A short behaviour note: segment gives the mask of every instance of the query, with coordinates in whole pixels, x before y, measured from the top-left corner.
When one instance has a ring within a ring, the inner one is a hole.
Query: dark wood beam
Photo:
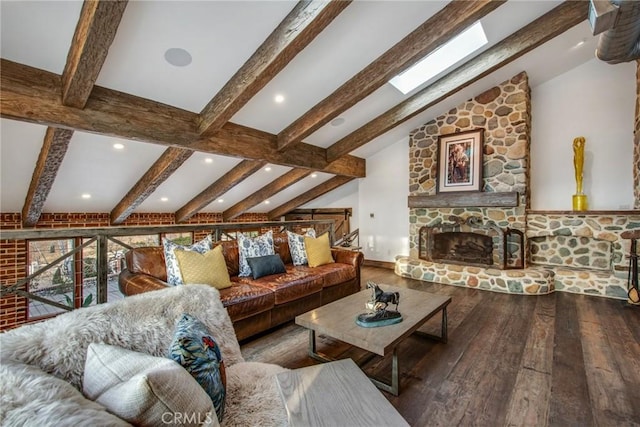
[[[480,1],[455,1],[450,3],[358,73],[331,94],[278,134],[278,149],[282,150],[298,143],[337,116],[368,96],[395,76],[410,67],[428,54],[449,41],[476,21],[497,8],[506,1],[484,0]]]
[[[275,194],[294,184],[309,175],[312,171],[305,169],[293,169],[291,170],[260,189],[249,196],[223,212],[223,221],[228,221],[240,215],[255,206],[256,206]]]
[[[408,197],[408,208],[441,208],[464,207],[518,207],[518,192],[465,192],[463,193],[442,193],[434,195],[414,195]]]
[[[129,191],[110,213],[111,226],[123,223],[143,201],[156,190],[158,186],[162,183],[193,154],[193,151],[174,147],[169,147],[143,176],[138,181]]]
[[[23,227],[31,227],[35,226],[41,215],[44,205],[67,150],[73,131],[64,129],[53,128],[49,127],[46,132],[41,150],[34,170],[29,188],[22,211],[22,223]]]
[[[565,1],[557,7],[443,77],[437,81],[335,143],[327,149],[328,162],[337,159],[363,145],[441,101],[539,46],[587,19],[588,2],[572,1]]]
[[[264,166],[266,162],[258,160],[243,160],[237,165],[208,187],[178,210],[175,213],[175,222],[180,223],[187,220],[214,200],[228,191],[233,187],[250,176]]]
[[[308,144],[301,144],[284,152],[278,152],[276,145],[276,135],[228,122],[213,136],[205,138],[190,144],[191,148],[200,151],[231,156],[239,156],[249,159],[264,160],[270,163],[292,167],[305,168],[338,175],[343,175],[355,177],[364,177],[366,173],[366,163],[363,159],[348,155],[336,160],[330,164],[326,159],[326,149]]]
[[[339,176],[335,176],[321,184],[285,203],[275,208],[268,213],[268,219],[277,219],[302,205],[311,201],[345,184],[353,180],[353,177]]]
[[[365,161],[361,158],[346,156],[330,164],[326,161],[326,149],[305,144],[289,153],[278,153],[275,135],[228,123],[211,138],[200,138],[197,129],[197,114],[153,101],[101,87],[95,86],[84,109],[71,108],[61,104],[60,75],[2,59],[0,63],[0,117],[134,140],[184,148],[216,154],[265,161],[269,163],[357,177],[365,177]]]
[[[275,76],[350,4],[352,0],[344,1],[312,1],[300,1],[250,58],[245,63],[205,107],[200,114],[199,130],[204,135],[211,135],[219,129]]]
[[[79,108],[83,108],[93,88],[94,84],[103,65],[127,5],[127,0],[111,0],[107,1],[85,0],[81,12],[62,77],[62,101],[64,105]]]

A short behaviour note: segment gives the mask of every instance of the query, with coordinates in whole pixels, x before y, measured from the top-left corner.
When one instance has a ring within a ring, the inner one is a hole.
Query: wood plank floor
[[[640,307],[629,306],[623,301],[560,292],[545,296],[519,296],[430,283],[398,277],[391,270],[364,266],[362,284],[368,280],[450,296],[453,300],[448,309],[449,342],[445,344],[429,341],[417,336],[410,337],[399,346],[401,392],[399,397],[383,394],[412,426],[640,426]],[[242,344],[242,351],[246,360],[278,364],[293,369],[318,363],[307,356],[308,330],[291,323]],[[318,349],[336,358],[350,357],[358,363],[368,359],[368,353],[321,335],[318,339]],[[389,380],[392,358],[376,356],[361,367],[369,374]],[[422,330],[437,334],[440,327],[440,315],[425,324]]]

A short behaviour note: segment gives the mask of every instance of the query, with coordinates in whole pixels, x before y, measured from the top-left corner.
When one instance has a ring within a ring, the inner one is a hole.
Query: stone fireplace
[[[626,299],[627,261],[630,243],[619,236],[623,231],[640,229],[640,211],[541,212],[529,210],[530,94],[527,77],[523,72],[467,101],[420,127],[410,134],[409,256],[396,257],[396,274],[416,279],[502,292],[535,295],[547,294],[556,290]],[[484,128],[482,169],[484,174],[482,192],[438,193],[438,136]]]
[[[503,231],[492,221],[483,224],[481,217],[472,216],[465,218],[453,215],[448,218],[449,222],[428,226],[423,226],[419,231],[419,258],[428,261],[464,265],[470,265],[484,267],[504,268],[505,263],[504,254],[505,236]]]

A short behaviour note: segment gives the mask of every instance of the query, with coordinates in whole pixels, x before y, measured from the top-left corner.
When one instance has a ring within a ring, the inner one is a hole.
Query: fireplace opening
[[[491,236],[470,232],[447,232],[437,233],[433,235],[433,246],[431,254],[431,258],[435,261],[457,264],[491,266],[493,263],[493,248],[494,244]]]

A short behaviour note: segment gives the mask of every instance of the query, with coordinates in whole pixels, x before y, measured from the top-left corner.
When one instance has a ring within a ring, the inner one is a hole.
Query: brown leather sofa
[[[318,267],[293,266],[286,233],[275,233],[274,238],[274,248],[276,253],[280,255],[286,267],[287,273],[266,276],[255,280],[251,277],[238,277],[239,267],[239,257],[237,241],[226,241],[214,243],[221,245],[233,286],[220,290],[221,299],[228,312],[239,340],[246,338],[291,320],[300,314],[356,292],[360,291],[360,270],[364,258],[362,253],[345,250],[331,249],[335,263],[323,265]],[[127,268],[122,270],[119,276],[119,288],[124,295],[132,295],[153,290],[162,289],[168,286],[163,250],[161,246],[135,248],[125,253]]]

